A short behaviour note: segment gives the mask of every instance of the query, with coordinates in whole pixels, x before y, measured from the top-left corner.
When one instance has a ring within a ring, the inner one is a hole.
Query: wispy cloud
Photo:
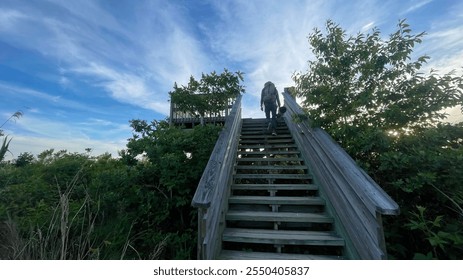
[[[60,139],[67,140],[75,138],[96,139],[101,139],[108,140],[117,137],[125,137],[129,135],[131,130],[128,124],[123,124],[115,123],[109,120],[99,119],[90,117],[84,120],[75,120],[77,121],[64,120],[57,117],[52,119],[40,113],[34,113],[28,110],[28,114],[24,114],[20,119],[16,121],[15,126],[26,134],[32,136],[47,137],[55,139]]]
[[[10,94],[15,95],[21,99],[30,100],[31,98],[42,101],[48,103],[48,106],[52,105],[63,109],[70,110],[79,110],[87,112],[100,112],[100,109],[95,108],[88,104],[84,104],[76,101],[65,98],[59,95],[55,95],[29,88],[21,86],[15,85],[10,84],[0,80],[0,91],[5,95]]]
[[[405,15],[411,12],[413,12],[432,2],[435,0],[420,0],[418,1],[412,1],[412,5],[407,9],[401,13],[401,15]]]
[[[429,35],[424,39],[430,40],[430,44],[427,45],[428,49],[433,52],[437,52],[439,51],[448,53],[452,54],[454,52],[462,49],[463,41],[463,26],[458,26],[456,27],[433,29],[429,32]],[[463,18],[462,21],[463,24]]]
[[[11,9],[2,9],[4,10],[0,10],[0,30],[3,31],[7,31],[12,29],[16,23],[26,18],[28,18],[24,14],[15,10]]]
[[[99,65],[95,63],[90,63],[89,66],[72,69],[72,72],[77,73],[91,77],[94,85],[102,87],[108,91],[112,97],[121,102],[138,106],[144,108],[153,110],[167,115],[169,111],[169,107],[167,101],[167,97],[162,100],[156,101],[155,94],[149,87],[146,81],[143,77],[124,72],[118,72],[117,70],[109,68],[103,65]]]
[[[278,4],[273,1],[236,1],[232,2],[222,1],[216,1],[213,6],[217,11],[219,20],[214,25],[203,27],[214,52],[222,54],[222,60],[229,60],[238,62],[245,67],[241,69],[246,73],[249,93],[257,96],[260,89],[267,80],[272,80],[281,87],[291,81],[290,74],[304,66],[308,50],[307,35],[316,25],[317,21],[321,20],[320,15],[324,13],[315,14],[310,12],[322,7],[321,1],[295,1],[290,5]],[[293,5],[297,5],[299,9],[292,9]]]

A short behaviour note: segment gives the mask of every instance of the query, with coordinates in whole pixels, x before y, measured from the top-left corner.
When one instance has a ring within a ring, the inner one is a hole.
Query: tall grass
[[[59,196],[58,204],[53,208],[52,214],[45,228],[32,224],[29,233],[25,236],[21,236],[14,220],[10,218],[5,222],[1,228],[2,249],[0,250],[2,259],[22,259],[53,260],[78,259],[89,259],[89,249],[93,243],[91,238],[91,234],[94,228],[97,213],[91,212],[88,194],[74,215],[70,218],[70,197],[77,183],[81,169],[63,191],[57,183],[57,189]],[[87,219],[80,228],[75,228],[74,222],[76,217],[81,214]],[[78,232],[77,236],[71,238],[71,232]]]
[[[92,203],[92,199],[87,191],[84,199],[78,207],[76,211],[71,211],[70,198],[77,184],[82,171],[81,168],[63,190],[57,182],[57,191],[59,196],[59,200],[53,210],[49,220],[46,226],[33,225],[27,234],[22,235],[18,229],[16,222],[10,217],[0,225],[0,259],[19,260],[65,260],[69,259],[76,260],[100,259],[100,252],[99,248],[101,244],[96,244],[97,242],[93,234],[95,230],[100,205],[99,200]],[[124,245],[121,249],[121,254],[120,259],[124,259],[128,250],[132,250],[141,258],[136,249],[132,244],[135,237],[129,231]],[[158,259],[161,255],[165,247],[167,241],[167,237],[155,247],[149,257],[151,259]],[[92,204],[97,204],[97,209],[93,206]],[[79,223],[76,221],[80,217]]]

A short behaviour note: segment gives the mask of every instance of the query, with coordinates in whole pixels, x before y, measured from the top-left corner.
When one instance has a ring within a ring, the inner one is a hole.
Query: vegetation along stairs
[[[225,215],[225,225],[222,236],[222,249],[219,255],[219,259],[342,259],[345,242],[343,238],[335,232],[333,224],[335,220],[326,212],[324,199],[320,198],[318,186],[314,182],[310,169],[301,156],[297,145],[283,119],[279,119],[276,136],[266,134],[266,119],[243,119],[236,157],[227,209]]]

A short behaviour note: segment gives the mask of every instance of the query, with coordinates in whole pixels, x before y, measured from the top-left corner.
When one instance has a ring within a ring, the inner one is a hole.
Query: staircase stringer
[[[324,197],[334,218],[338,221],[336,225],[346,240],[346,252],[348,256],[361,259],[384,259],[388,257],[385,246],[381,215],[399,215],[399,207],[355,162],[324,130],[311,128],[308,120],[303,118],[298,124],[293,121],[293,116],[305,116],[304,112],[289,93],[285,90],[283,94],[287,111],[284,116],[286,123],[299,147],[302,156],[307,159],[307,164],[311,166],[314,176],[319,183],[321,193]]]

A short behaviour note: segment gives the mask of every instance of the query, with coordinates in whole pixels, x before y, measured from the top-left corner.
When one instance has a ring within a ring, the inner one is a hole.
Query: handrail
[[[293,119],[293,115],[306,115],[302,109],[291,95],[285,89],[283,93],[284,101],[287,112],[284,116],[287,124],[300,148],[302,155],[309,165],[313,174],[321,188],[321,192],[325,197],[341,226],[340,231],[344,232],[347,238],[347,252],[352,258],[369,259],[385,259],[387,255],[382,225],[381,215],[399,215],[399,208],[396,202],[367,174],[353,160],[323,129],[310,127],[308,119],[295,123]]]
[[[226,119],[224,127],[219,136],[199,183],[192,201],[192,206],[198,208],[198,259],[214,259],[220,251],[221,247],[221,234],[223,230],[222,226],[224,223],[224,214],[226,209],[230,183],[231,179],[241,125],[241,95],[238,95],[230,112]]]
[[[177,104],[173,103],[171,99],[170,105],[170,109],[169,124],[175,124],[189,122],[201,122],[201,117],[192,113],[187,111],[183,111],[178,109]],[[224,121],[229,114],[236,99],[237,98],[231,97],[225,102],[223,110],[205,112],[204,119],[209,122],[218,121]],[[198,94],[201,95],[206,95],[204,94]]]

